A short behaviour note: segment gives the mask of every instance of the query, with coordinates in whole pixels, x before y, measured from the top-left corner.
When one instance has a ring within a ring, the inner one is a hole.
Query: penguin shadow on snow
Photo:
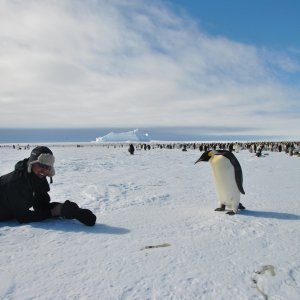
[[[249,216],[260,218],[266,218],[284,220],[300,220],[300,216],[295,214],[278,212],[266,211],[260,211],[246,210],[242,210],[244,211],[240,211],[240,215]]]

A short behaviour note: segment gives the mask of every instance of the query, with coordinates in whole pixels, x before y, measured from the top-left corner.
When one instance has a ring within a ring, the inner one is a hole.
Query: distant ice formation
[[[144,134],[140,133],[138,129],[134,129],[136,130],[126,132],[118,133],[111,132],[106,135],[105,136],[96,138],[96,142],[149,142],[150,140],[148,133]]]

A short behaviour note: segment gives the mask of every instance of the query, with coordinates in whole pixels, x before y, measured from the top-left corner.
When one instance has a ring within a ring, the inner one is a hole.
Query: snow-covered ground
[[[269,152],[268,156],[258,158],[245,150],[236,154],[243,168],[245,196],[240,199],[247,209],[233,217],[216,211],[217,202],[209,163],[193,164],[201,155],[198,149],[188,151],[161,149],[136,151],[135,155],[129,155],[127,148],[85,147],[52,147],[56,160],[56,174],[51,189],[52,201],[73,200],[82,206],[91,209],[97,216],[97,225],[88,228],[75,220],[60,220],[54,219],[20,226],[16,221],[0,222],[0,299],[195,299],[267,299],[298,300],[300,296],[300,184],[300,157],[289,157],[284,153]],[[15,162],[29,156],[30,150],[16,150],[0,147],[0,176],[11,171]]]

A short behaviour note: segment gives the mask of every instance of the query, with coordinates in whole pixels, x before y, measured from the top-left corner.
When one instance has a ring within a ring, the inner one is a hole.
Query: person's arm
[[[35,194],[33,207],[35,211],[41,211],[50,210],[51,212],[51,216],[53,217],[57,217],[61,216],[62,203],[56,202],[50,202],[51,200],[49,195],[47,192],[46,192]]]
[[[60,217],[62,209],[63,203],[54,202],[53,203],[49,203],[48,207],[46,209],[40,210],[31,211],[31,210],[24,211],[19,213],[17,217],[16,217],[19,222],[22,223],[36,222],[55,217]]]
[[[24,188],[13,188],[15,189],[10,189],[9,194],[8,201],[10,208],[11,215],[19,222],[22,223],[36,222],[44,220],[52,217],[50,207],[46,207],[47,197],[45,197],[45,201],[41,202],[45,209],[38,209],[33,211],[29,209],[32,204],[33,200],[33,196],[31,193],[31,191]]]
[[[36,211],[26,210],[28,211],[19,211],[15,213],[15,217],[19,223],[26,223],[44,221],[42,220],[48,219],[52,217],[51,211],[50,210],[46,210]]]
[[[33,207],[35,211],[46,210],[47,210],[51,209],[50,198],[49,194],[46,192],[42,192],[44,193],[39,193],[35,194],[34,198]]]

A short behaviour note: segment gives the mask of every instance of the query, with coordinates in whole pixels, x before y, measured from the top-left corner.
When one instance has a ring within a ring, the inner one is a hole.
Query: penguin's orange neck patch
[[[210,151],[209,153],[208,151],[208,156],[211,157],[214,155],[213,152],[214,151]]]

